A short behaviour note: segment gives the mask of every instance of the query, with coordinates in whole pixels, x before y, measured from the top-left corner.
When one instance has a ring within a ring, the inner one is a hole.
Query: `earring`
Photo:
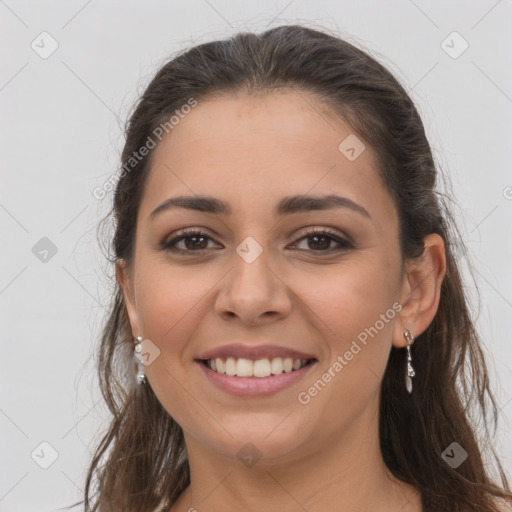
[[[415,372],[412,366],[411,346],[415,339],[411,332],[408,329],[404,331],[404,336],[408,343],[407,348],[406,346],[407,352],[407,369],[405,377],[406,388],[409,394],[413,393],[412,392],[412,378],[415,377]]]
[[[134,354],[136,359],[137,359],[138,365],[137,380],[138,384],[145,383],[146,381],[145,368],[143,363],[142,354],[142,343],[143,339],[140,335],[136,338],[137,342],[135,345],[135,350]]]

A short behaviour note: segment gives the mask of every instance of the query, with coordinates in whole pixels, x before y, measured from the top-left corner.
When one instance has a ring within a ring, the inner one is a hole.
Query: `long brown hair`
[[[417,374],[414,393],[408,396],[403,382],[404,354],[393,346],[382,382],[379,423],[380,444],[384,461],[395,476],[420,490],[425,510],[480,512],[498,512],[500,500],[512,497],[505,473],[494,450],[488,444],[491,422],[496,433],[498,413],[495,399],[490,390],[485,360],[461,277],[459,262],[468,255],[448,204],[450,196],[437,190],[439,175],[421,118],[411,98],[394,76],[370,54],[333,34],[299,25],[286,25],[257,34],[244,32],[227,39],[205,43],[179,53],[160,68],[138,101],[126,127],[126,138],[111,213],[100,222],[100,230],[113,220],[115,231],[107,257],[113,265],[118,258],[133,262],[137,212],[152,159],[129,160],[171,117],[193,98],[197,101],[219,94],[233,93],[258,94],[280,88],[313,94],[332,113],[342,117],[376,153],[380,173],[397,206],[400,222],[400,246],[403,259],[419,257],[424,250],[423,238],[430,233],[438,233],[445,241],[447,264],[438,311],[430,326],[416,340],[412,349]],[[97,358],[100,387],[113,419],[92,457],[85,484],[85,512],[154,512],[161,504],[170,507],[191,480],[182,429],[160,404],[149,384],[136,385],[132,335],[121,291],[116,281],[114,297],[103,330]],[[457,443],[469,454],[465,462],[454,470],[441,455],[453,443]],[[498,473],[491,475],[484,460],[487,450],[494,456],[501,483],[496,483]],[[477,413],[485,428],[477,430]]]

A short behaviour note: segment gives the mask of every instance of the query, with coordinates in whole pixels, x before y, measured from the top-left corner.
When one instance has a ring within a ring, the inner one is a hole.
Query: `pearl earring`
[[[415,377],[415,372],[412,366],[411,346],[415,339],[411,332],[408,330],[404,330],[404,336],[408,343],[407,348],[406,346],[407,352],[407,369],[405,377],[406,388],[409,394],[411,394],[413,386],[412,385],[412,378]]]
[[[145,369],[142,358],[142,344],[143,338],[140,336],[136,337],[137,342],[134,349],[135,350],[134,354],[136,359],[137,359],[138,365],[137,380],[138,384],[145,383],[146,381]]]

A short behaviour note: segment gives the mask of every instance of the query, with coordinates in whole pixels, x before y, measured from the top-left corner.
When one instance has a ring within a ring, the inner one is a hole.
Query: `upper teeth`
[[[228,357],[228,359],[220,358],[211,359],[207,360],[207,366],[215,372],[225,374],[230,376],[251,377],[267,377],[273,374],[281,374],[283,371],[287,373],[301,368],[307,363],[308,359],[297,359],[276,357],[271,359],[268,358],[256,360],[241,358]]]

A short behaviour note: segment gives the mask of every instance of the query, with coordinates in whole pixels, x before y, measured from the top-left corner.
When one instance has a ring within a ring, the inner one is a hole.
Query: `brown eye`
[[[176,252],[186,253],[189,252],[200,252],[208,249],[208,240],[213,240],[205,232],[195,229],[191,230],[185,230],[175,237],[164,241],[161,245],[161,249]],[[177,246],[181,243],[181,247]]]
[[[314,228],[306,231],[302,237],[297,240],[294,247],[303,240],[306,240],[306,246],[298,250],[319,253],[331,253],[354,248],[353,244],[349,242],[336,233],[324,229]],[[184,230],[178,233],[175,237],[165,240],[161,245],[162,250],[185,254],[209,250],[208,242],[213,240],[208,234],[203,231],[194,228],[189,230]],[[337,244],[337,247],[333,247],[332,244]]]
[[[306,231],[305,236],[302,237],[297,241],[306,240],[307,247],[299,250],[328,253],[349,249],[354,247],[351,243],[341,237],[337,234],[327,230],[315,228],[310,230]],[[338,244],[338,247],[333,247],[331,246],[333,242]]]

